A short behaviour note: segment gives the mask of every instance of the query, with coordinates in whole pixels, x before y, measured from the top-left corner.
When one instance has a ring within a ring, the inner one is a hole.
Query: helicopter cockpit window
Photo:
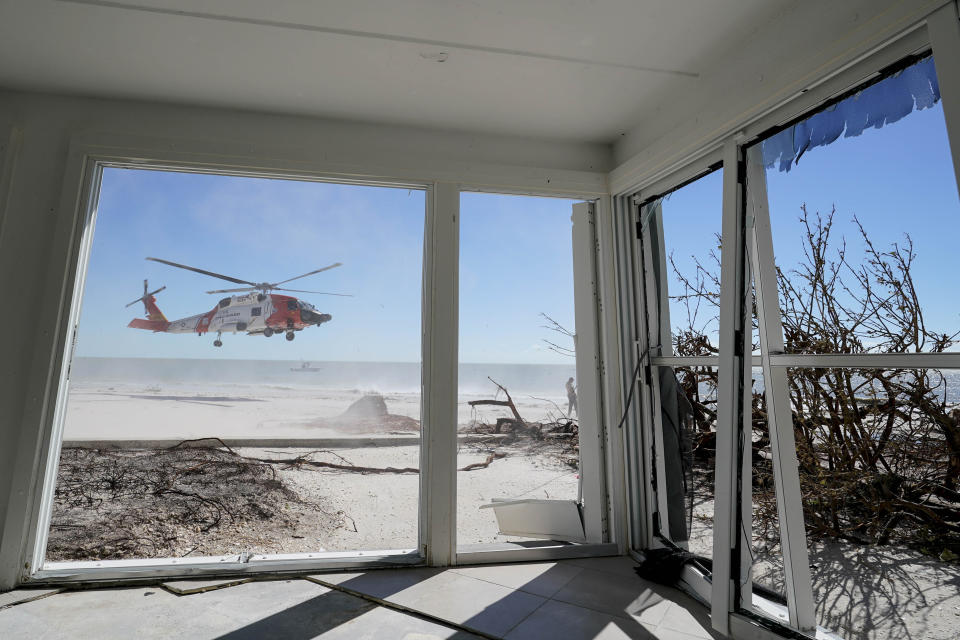
[[[114,560],[184,566],[206,556],[248,557],[250,561],[302,554],[305,562],[357,552],[415,553],[419,536],[422,264],[426,195],[422,189],[113,167],[102,169],[84,264],[76,265],[83,307],[70,345],[75,344],[64,398],[58,399],[61,441],[55,487],[47,487],[51,508],[43,568]],[[273,225],[277,210],[297,224]],[[390,322],[383,322],[383,308],[391,309]]]

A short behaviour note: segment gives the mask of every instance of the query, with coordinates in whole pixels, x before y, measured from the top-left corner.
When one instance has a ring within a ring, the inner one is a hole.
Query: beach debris
[[[484,399],[467,402],[471,407],[484,406],[500,406],[510,408],[513,418],[502,417],[497,419],[492,432],[498,434],[510,429],[515,435],[522,433],[541,440],[543,436],[540,424],[528,424],[520,414],[509,392],[505,387],[488,376],[489,380],[498,388],[497,397],[490,399]],[[500,391],[505,396],[505,400],[498,399]]]
[[[465,431],[469,433],[489,435],[489,437],[502,436],[499,440],[500,445],[507,448],[507,453],[514,452],[525,454],[534,452],[548,455],[563,466],[578,469],[580,464],[579,455],[579,434],[578,421],[565,415],[560,407],[552,401],[541,398],[533,398],[550,403],[556,410],[556,414],[549,412],[545,420],[534,422],[523,418],[507,388],[492,378],[487,378],[498,388],[494,398],[475,400],[467,403],[474,409],[479,406],[494,406],[509,409],[511,417],[497,417],[494,423],[486,423],[474,420]]]
[[[239,546],[278,547],[279,541],[305,519],[320,532],[345,527],[345,514],[335,511],[324,497],[305,499],[281,478],[272,464],[239,455],[217,439],[186,441],[169,448],[126,450],[69,447],[61,452],[47,555],[49,560],[71,560],[174,557],[217,554]]]
[[[420,425],[419,421],[408,416],[389,413],[385,398],[380,393],[367,393],[354,402],[341,414],[335,418],[329,419],[322,419],[315,424],[329,428],[344,429],[354,432],[380,433],[389,432],[416,432],[420,430]]]
[[[371,393],[363,396],[351,404],[343,414],[340,417],[346,419],[365,420],[380,418],[389,414],[388,413],[386,402],[382,395],[378,393]]]
[[[302,539],[303,526],[321,538],[336,529],[357,532],[356,521],[344,511],[333,509],[329,497],[305,498],[288,483],[278,469],[312,469],[334,473],[385,474],[419,474],[419,467],[376,467],[356,465],[332,450],[315,450],[291,457],[272,457],[241,454],[217,437],[186,440],[163,449],[101,449],[66,446],[61,453],[47,554],[50,561],[174,557],[220,554],[239,547],[281,552],[284,538]],[[508,454],[492,450],[483,461],[467,464],[459,470],[467,472],[484,469]],[[332,457],[334,461],[315,459],[319,456]]]

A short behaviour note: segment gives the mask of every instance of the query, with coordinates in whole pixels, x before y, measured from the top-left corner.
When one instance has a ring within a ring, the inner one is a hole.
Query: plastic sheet
[[[763,141],[762,146],[764,167],[769,168],[777,164],[780,171],[789,171],[802,155],[812,148],[829,145],[841,137],[856,137],[871,127],[878,129],[901,119],[914,111],[932,107],[941,98],[933,58],[929,57],[800,122]]]

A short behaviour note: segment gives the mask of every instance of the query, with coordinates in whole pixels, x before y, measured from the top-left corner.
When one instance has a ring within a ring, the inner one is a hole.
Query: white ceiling
[[[721,65],[725,54],[796,0],[272,0],[0,0],[0,87],[197,104],[464,131],[610,143],[661,105],[664,93],[685,93]]]

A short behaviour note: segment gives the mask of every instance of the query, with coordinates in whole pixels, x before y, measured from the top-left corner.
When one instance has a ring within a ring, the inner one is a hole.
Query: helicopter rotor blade
[[[238,284],[243,284],[258,288],[257,284],[217,273],[161,259],[151,257],[147,257],[146,260],[157,262],[171,266],[195,272],[224,280]]]
[[[259,287],[246,287],[242,288],[236,288],[230,289],[216,290],[206,291],[207,294],[230,293],[244,292],[248,292],[252,291],[259,290]]]
[[[273,290],[282,291],[316,294],[336,296],[345,297],[355,297],[351,294],[333,293],[329,292],[313,291],[301,290],[285,288],[277,288]]]
[[[275,288],[280,285],[298,279],[335,268],[343,265],[341,264],[343,263],[337,262],[330,265],[283,281],[271,284],[271,288]]]

